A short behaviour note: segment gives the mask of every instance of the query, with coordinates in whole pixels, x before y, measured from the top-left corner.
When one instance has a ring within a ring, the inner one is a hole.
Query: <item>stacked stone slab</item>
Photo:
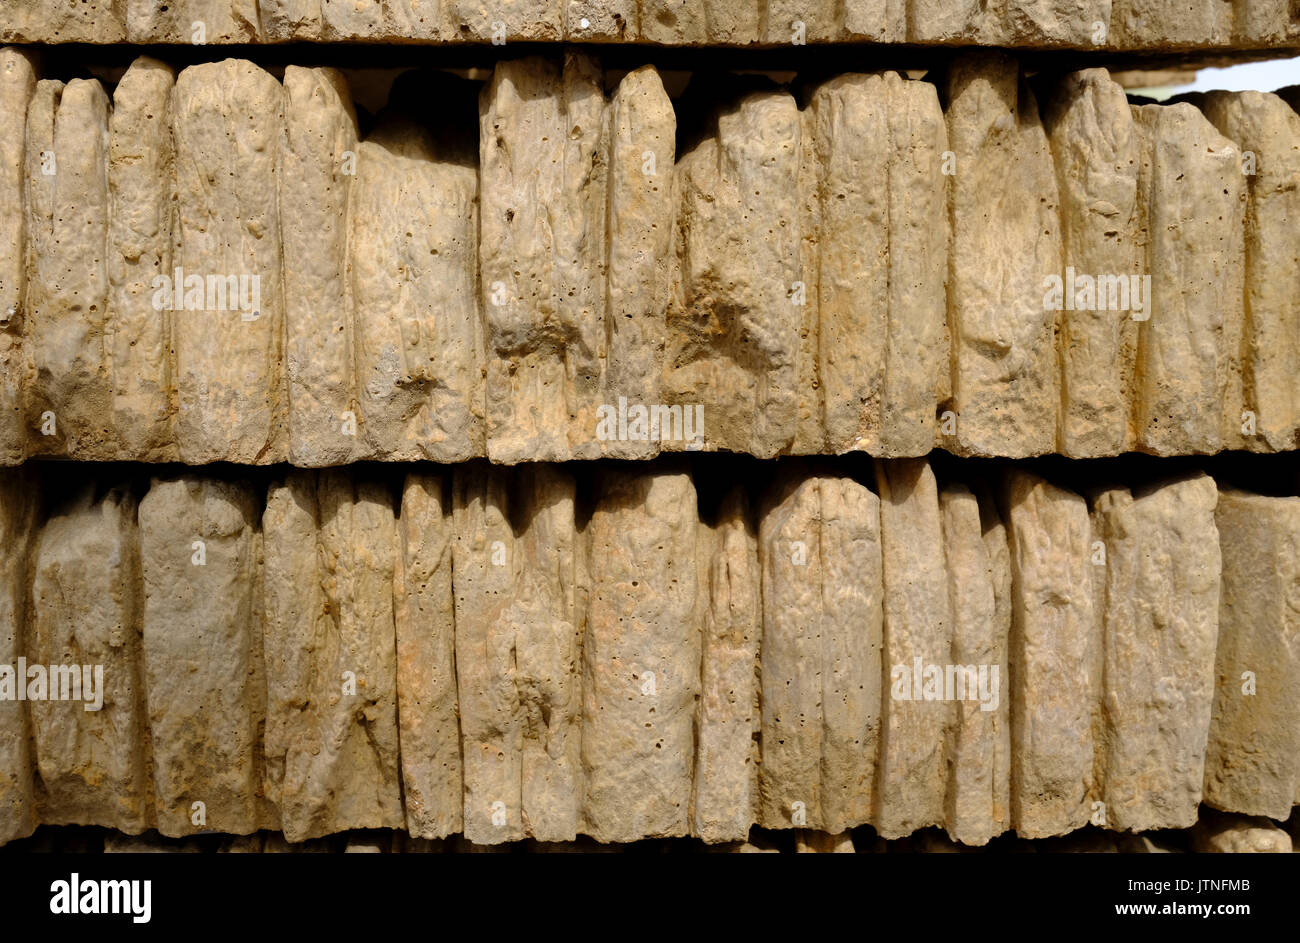
[[[704,129],[677,158],[675,108],[652,66],[608,79],[586,53],[503,62],[476,94],[469,81],[416,75],[400,82],[364,139],[341,74],[289,66],[281,83],[253,64],[229,59],[173,72],[154,59],[137,60],[109,96],[96,80],[40,81],[27,52],[0,51],[1,161],[0,307],[4,307],[1,460],[15,465],[28,457],[332,467],[366,459],[515,462],[650,458],[662,451],[721,450],[766,457],[863,451],[880,457],[921,457],[937,446],[960,455],[1103,457],[1134,450],[1160,455],[1293,450],[1300,432],[1300,309],[1296,308],[1292,187],[1300,118],[1279,95],[1218,93],[1189,103],[1131,105],[1103,69],[1082,70],[1048,86],[1042,110],[1013,58],[991,51],[957,56],[938,85],[889,73],[839,76],[809,90],[804,108],[784,89],[755,90],[718,103]]]
[[[320,0],[172,0],[166,5],[147,0],[91,0],[70,6],[58,0],[21,0],[0,9],[0,42],[273,43],[290,41],[416,43],[556,42],[647,43],[674,46],[871,42],[946,45],[984,45],[1117,50],[1287,47],[1300,44],[1294,12],[1286,0],[1195,0],[1189,4],[1165,0],[1000,0],[993,2],[930,0],[846,0],[774,0],[740,5],[714,0],[628,0],[564,2],[557,0],[489,0],[482,2],[423,0],[372,0],[343,4]]]
[[[880,460],[868,481],[835,466],[790,466],[774,479],[704,497],[708,464],[667,460],[574,473],[565,465],[533,464],[514,470],[477,463],[397,475],[373,467],[245,478],[186,473],[145,482],[138,472],[99,482],[75,470],[41,499],[25,469],[3,474],[5,668],[0,668],[0,835],[24,837],[39,823],[91,824],[177,836],[276,829],[295,842],[357,828],[401,829],[420,839],[463,834],[474,844],[696,836],[712,843],[745,840],[752,825],[838,834],[867,823],[888,839],[936,825],[971,846],[1013,829],[1021,838],[1063,835],[1090,823],[1121,832],[1192,827],[1202,800],[1221,810],[1286,819],[1300,789],[1293,588],[1300,499],[1222,490],[1203,472],[1097,486],[1085,495],[1017,468],[970,475],[914,459]],[[20,656],[28,666],[88,665],[79,688],[50,668],[44,693],[14,676]]]

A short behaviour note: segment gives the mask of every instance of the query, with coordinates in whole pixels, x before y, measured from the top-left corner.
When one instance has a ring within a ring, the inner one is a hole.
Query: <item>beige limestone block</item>
[[[908,39],[914,42],[957,44],[1089,47],[1105,40],[1105,31],[1098,32],[1097,23],[1104,27],[1110,22],[1111,0],[997,0],[993,2],[929,0],[907,0]]]
[[[315,0],[308,6],[303,0],[291,0],[292,19],[281,14],[280,24],[288,20],[297,32],[306,32],[318,23],[321,37],[327,41],[358,39],[369,41],[429,41],[447,37],[440,14],[447,0]],[[266,0],[259,0],[265,29],[268,15]],[[277,25],[276,32],[284,32],[285,25]]]
[[[1009,669],[1010,635],[1012,620],[1012,577],[1009,544],[1006,525],[998,509],[991,487],[985,482],[977,490],[985,551],[994,598],[993,621],[996,637],[1004,639],[1001,665],[997,733],[993,741],[994,756],[993,769],[993,803],[992,826],[999,834],[1010,827],[1011,792],[1010,773],[1013,761],[1011,731],[1011,708],[1013,695]]]
[[[447,19],[446,35],[455,35],[465,41],[492,41],[499,44],[521,41],[540,42],[554,42],[562,39],[564,0],[443,0],[443,16]]]
[[[1219,544],[1213,516],[1218,492],[1212,478],[1200,474],[1151,486],[1130,496],[1126,488],[1109,490],[1098,500],[1096,537],[1104,543],[1106,565],[1102,721],[1099,744],[1106,826],[1127,831],[1191,827],[1196,821],[1201,795],[1214,680],[1215,649],[1219,631]]]
[[[566,40],[573,42],[636,42],[639,38],[638,31],[640,16],[638,0],[562,0],[562,31]]]
[[[24,354],[29,364],[25,411],[31,453],[65,455],[80,460],[103,460],[117,457],[111,432],[112,404],[109,357],[107,233],[108,229],[108,96],[98,81],[77,79],[66,84],[40,81],[29,111],[27,153],[29,267],[24,324]]]
[[[38,824],[32,779],[33,763],[27,705],[16,699],[18,686],[27,680],[17,676],[18,659],[25,656],[29,557],[36,532],[36,511],[39,503],[37,481],[26,469],[1,469],[0,474],[0,545],[7,549],[0,556],[0,691],[4,696],[0,701],[0,843],[29,836]]]
[[[484,343],[475,267],[477,250],[477,179],[473,167],[446,156],[429,131],[409,120],[388,119],[360,146],[352,218],[351,287],[356,313],[356,379],[362,453],[392,460],[463,461],[484,455],[483,388]]]
[[[944,486],[939,496],[952,622],[951,662],[955,667],[954,694],[961,698],[953,707],[953,725],[947,740],[948,779],[944,821],[950,838],[968,845],[983,845],[1006,829],[1007,748],[1010,714],[1007,652],[1009,624],[999,611],[993,563],[985,540],[979,500],[965,485]]]
[[[763,22],[767,28],[757,37],[760,42],[778,45],[827,42],[839,39],[843,31],[844,4],[835,0],[765,0],[766,14]]]
[[[173,97],[177,199],[175,265],[182,269],[183,291],[172,290],[173,314],[177,408],[175,430],[181,461],[192,465],[222,460],[250,464],[281,462],[287,453],[284,432],[286,404],[282,366],[283,304],[280,221],[277,176],[284,144],[284,92],[273,76],[247,61],[227,60],[191,66],[179,75]]]
[[[396,638],[398,715],[405,814],[408,834],[417,839],[443,838],[461,832],[463,819],[463,782],[455,662],[454,599],[452,591],[452,519],[447,475],[414,473],[407,476],[401,498],[394,592]]]
[[[756,819],[758,808],[758,754],[755,735],[761,730],[758,677],[762,603],[757,544],[744,491],[736,487],[726,494],[715,521],[700,524],[697,548],[699,604],[702,632],[702,646],[695,768],[691,814],[691,834],[710,842],[745,840]]]
[[[590,569],[590,600],[582,643],[582,722],[581,757],[583,774],[582,832],[602,842],[681,836],[689,833],[695,744],[695,711],[701,691],[701,627],[696,615],[698,517],[695,488],[689,475],[668,470],[637,471],[610,468],[600,475],[597,503],[584,535]]]
[[[669,342],[664,362],[663,388],[666,402],[703,409],[703,448],[744,452],[767,459],[791,447],[799,414],[798,378],[801,312],[798,304],[809,291],[801,265],[799,174],[802,154],[800,113],[791,94],[773,91],[752,93],[717,117],[717,133],[702,140],[678,161],[677,282],[668,315]]]
[[[881,734],[882,564],[880,501],[868,488],[850,478],[810,474],[796,467],[771,485],[759,512],[759,551],[763,585],[762,696],[762,763],[760,769],[760,824],[769,828],[807,827],[835,833],[869,821],[881,782],[876,775],[876,757]]]
[[[339,469],[320,472],[299,471],[271,486],[263,516],[265,612],[263,630],[267,706],[265,755],[271,795],[280,810],[283,830],[290,842],[318,837],[348,828],[395,828],[404,824],[399,779],[395,635],[393,609],[396,527],[388,486]]]
[[[288,458],[294,465],[312,467],[342,464],[368,453],[359,449],[360,418],[356,412],[353,364],[354,311],[347,276],[350,209],[359,156],[356,117],[345,80],[337,70],[290,67],[284,73],[285,139],[278,180],[280,205],[288,209],[282,222],[285,336],[285,371],[288,394]]]
[[[7,0],[0,9],[0,42],[47,43],[120,43],[126,38],[126,0],[89,0],[71,4],[63,0]]]
[[[1109,43],[1116,48],[1178,48],[1226,44],[1231,38],[1234,8],[1238,4],[1217,0],[1112,0]]]
[[[126,40],[133,43],[179,43],[200,45],[208,44],[256,43],[262,39],[259,23],[258,0],[172,0],[163,4],[156,0],[115,0],[126,8]]]
[[[954,623],[944,553],[942,518],[936,480],[930,465],[921,458],[877,462],[876,476],[880,499],[884,598],[882,684],[889,686],[883,697],[883,716],[873,825],[883,838],[899,838],[923,827],[944,824],[948,773],[947,741],[957,718],[956,705],[947,698],[948,667],[952,662]]]
[[[1284,42],[1287,38],[1293,13],[1288,0],[1238,0],[1233,4],[1232,43],[1240,47],[1268,45]]]
[[[94,485],[88,482],[43,525],[33,553],[30,626],[26,652],[29,664],[46,666],[45,700],[32,700],[29,706],[39,783],[38,801],[41,823],[98,825],[136,833],[150,825],[152,798],[145,733],[145,699],[140,674],[141,625],[139,540],[136,519],[137,503],[128,490],[114,487],[96,501]]]
[[[1208,805],[1224,810],[1285,819],[1297,797],[1300,780],[1300,498],[1263,496],[1227,489],[1220,494],[1216,514],[1222,560],[1222,583],[1213,709],[1205,766],[1204,799]]]
[[[1087,823],[1091,814],[1094,756],[1093,711],[1100,694],[1100,680],[1095,673],[1096,652],[1099,647],[1090,588],[1090,527],[1085,499],[1023,471],[1012,470],[1003,482],[1012,569],[1012,624],[1009,651],[1012,711],[1011,825],[1022,839],[1064,834]]]
[[[533,464],[513,475],[501,468],[458,465],[453,482],[453,576],[456,662],[464,769],[464,833],[475,844],[496,844],[531,836],[543,841],[573,840],[578,831],[582,776],[579,749],[581,646],[581,601],[573,478],[557,467]]]
[[[253,488],[246,483],[188,475],[173,480],[155,480],[139,506],[143,600],[143,664],[148,705],[158,831],[167,836],[179,837],[206,830],[246,835],[260,828],[279,828],[278,816],[265,797],[262,731],[266,715],[266,686],[263,666],[261,548]]]
[[[1218,132],[1193,105],[1187,103],[1133,106],[1133,114],[1142,139],[1138,199],[1145,212],[1145,273],[1151,277],[1149,319],[1140,323],[1135,419],[1139,449],[1161,455],[1217,452],[1223,448],[1240,448],[1243,393],[1240,353],[1243,328],[1244,231],[1245,188],[1238,148]]]
[[[1053,451],[1060,394],[1054,338],[1057,313],[1045,305],[1044,278],[1062,274],[1057,188],[1052,158],[1033,95],[1020,77],[1017,62],[996,51],[960,55],[951,65],[947,80],[948,143],[957,163],[951,185],[951,242],[948,292],[953,351],[953,409],[956,414],[956,436],[944,445],[961,453],[1021,457]]]
[[[480,174],[481,178],[480,279],[486,318],[488,456],[496,463],[587,458],[600,454],[596,412],[601,400],[601,358],[607,342],[604,318],[609,117],[597,65],[585,54],[568,53],[563,62],[534,58],[500,63],[480,97]]]
[[[907,0],[845,0],[842,40],[866,40],[876,42],[906,42],[907,24]]]
[[[941,156],[948,148],[946,127],[933,84],[909,81],[896,73],[841,76],[819,87],[812,95],[813,131],[821,174],[816,189],[820,205],[816,286],[819,317],[819,374],[829,451],[863,450],[882,456],[927,454],[935,442],[936,406],[947,394],[949,368],[945,285],[947,258],[946,176],[940,173]]]
[[[26,433],[23,421],[22,402],[26,371],[22,350],[22,337],[27,269],[26,248],[26,127],[28,106],[36,86],[36,66],[34,53],[8,46],[0,50],[0,465],[18,464],[26,457]]]
[[[113,423],[117,444],[117,458],[141,461],[175,461],[177,452],[172,435],[171,346],[172,312],[155,308],[156,279],[173,274],[174,153],[171,108],[175,75],[168,65],[143,56],[133,62],[114,90],[112,115],[109,122],[108,178],[109,213],[108,302],[109,359],[112,370]]]
[[[666,313],[672,286],[673,179],[676,121],[673,106],[654,67],[646,66],[629,73],[619,83],[610,103],[607,239],[604,326],[606,337],[602,404],[617,408],[620,396],[627,400],[630,410],[638,406],[649,408],[660,403],[660,375],[666,341]],[[659,453],[659,438],[671,437],[672,429],[660,429],[658,438],[633,439],[630,415],[627,440],[600,441],[601,454],[615,458],[647,458]],[[681,426],[685,418],[669,417]]]
[[[825,416],[826,398],[821,377],[821,322],[818,277],[822,207],[820,180],[822,175],[821,163],[818,154],[816,129],[818,117],[811,107],[800,109],[800,141],[797,185],[800,235],[799,267],[812,281],[811,290],[805,289],[803,306],[799,308],[800,322],[796,356],[797,410],[794,439],[789,450],[794,455],[822,455],[828,452]]]
[[[258,0],[258,9],[262,36],[266,42],[306,41],[323,39],[322,0]],[[363,3],[345,4],[331,4],[341,9],[378,6],[379,0],[363,0]]]
[[[1088,69],[1069,74],[1058,84],[1046,106],[1045,123],[1052,148],[1061,203],[1062,291],[1071,293],[1073,310],[1061,311],[1058,344],[1061,360],[1061,412],[1057,446],[1061,453],[1078,458],[1117,455],[1132,448],[1130,417],[1139,323],[1124,302],[1130,296],[1131,276],[1144,274],[1137,186],[1140,139],[1123,89],[1102,69]],[[1088,305],[1087,285],[1094,286],[1093,304]],[[1070,269],[1076,274],[1075,284],[1065,284]],[[1078,276],[1085,276],[1084,292],[1079,294]],[[1115,310],[1110,309],[1113,284]]]
[[[1211,813],[1192,830],[1192,840],[1193,850],[1198,853],[1292,853],[1294,848],[1289,834],[1265,818],[1233,815],[1216,815]]]
[[[1300,391],[1295,380],[1300,371],[1300,267],[1296,263],[1300,245],[1300,116],[1277,95],[1249,91],[1236,93],[1212,92],[1206,95],[1200,108],[1217,129],[1239,147],[1247,194],[1245,217],[1245,334],[1242,365],[1245,408],[1255,414],[1256,436],[1247,436],[1247,448],[1279,452],[1295,448],[1300,427]]]

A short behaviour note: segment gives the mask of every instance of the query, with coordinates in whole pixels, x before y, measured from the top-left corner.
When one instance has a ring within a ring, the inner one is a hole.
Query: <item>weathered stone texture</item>
[[[881,460],[874,490],[832,467],[792,465],[755,489],[694,489],[698,476],[679,463],[597,467],[591,476],[540,463],[509,470],[479,462],[396,478],[367,469],[288,472],[268,487],[206,474],[97,488],[73,471],[60,472],[44,505],[22,472],[0,479],[0,521],[10,549],[0,584],[0,838],[24,837],[39,822],[96,824],[173,836],[281,829],[291,842],[358,828],[405,829],[418,840],[464,833],[473,847],[694,835],[712,843],[745,842],[751,825],[837,834],[864,824],[897,838],[937,824],[963,845],[980,845],[1012,828],[1022,837],[1062,835],[1089,822],[1116,831],[1189,827],[1200,806],[1285,819],[1298,792],[1291,602],[1299,499],[1224,491],[1200,473],[1094,488],[1084,497],[1016,468],[965,475],[963,463],[938,472],[923,460]],[[19,663],[102,665],[102,709],[67,700],[13,701]]]
[[[1062,272],[1057,187],[1050,151],[1035,102],[1014,61],[998,52],[962,56],[951,64],[947,82],[948,141],[957,162],[951,185],[952,246],[950,251],[949,316],[953,348],[953,409],[956,415],[955,436],[944,444],[962,453],[1024,456],[1053,451],[1060,394],[1054,343],[1056,313],[1045,306],[1042,287],[1044,276]]]
[[[1223,568],[1212,726],[1205,764],[1205,803],[1217,808],[1284,819],[1300,794],[1300,640],[1300,498],[1270,497],[1226,490],[1220,494],[1216,514]]]
[[[1185,49],[1295,45],[1296,35],[1286,0],[993,0],[847,0],[841,4],[827,0],[643,0],[413,0],[247,0],[93,0],[71,5],[52,0],[16,0],[0,11],[0,41],[206,43],[317,41],[456,43],[554,42],[627,43],[641,42],[674,46],[828,43],[858,41],[947,45],[987,45],[1087,49]]]
[[[769,488],[760,513],[759,547],[763,590],[761,783],[761,825],[774,828],[802,826],[837,832],[872,820],[878,789],[875,760],[881,736],[881,677],[883,597],[880,499],[852,478],[792,473]]]

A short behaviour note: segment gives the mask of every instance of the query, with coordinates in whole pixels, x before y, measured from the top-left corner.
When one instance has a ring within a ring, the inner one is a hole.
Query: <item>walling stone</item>
[[[19,464],[26,456],[26,434],[23,419],[22,400],[26,377],[22,346],[27,261],[26,257],[27,235],[26,196],[26,129],[28,108],[37,80],[33,53],[10,47],[0,49],[0,461],[7,465]]]
[[[1264,496],[1226,489],[1220,494],[1215,516],[1223,565],[1213,709],[1205,767],[1204,797],[1207,804],[1220,809],[1286,819],[1300,792],[1300,635],[1300,498]]]

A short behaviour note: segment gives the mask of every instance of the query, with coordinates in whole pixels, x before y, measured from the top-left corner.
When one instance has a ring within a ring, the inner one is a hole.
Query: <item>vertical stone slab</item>
[[[288,459],[295,465],[312,467],[342,464],[369,453],[359,449],[353,366],[353,310],[347,275],[350,204],[358,168],[358,136],[355,113],[344,77],[333,69],[305,69],[290,65],[284,73],[285,139],[278,182],[280,205],[287,208],[282,225],[288,415]]]
[[[411,120],[388,116],[359,149],[350,249],[351,287],[356,312],[356,380],[364,454],[395,460],[463,461],[485,454],[483,388],[484,341],[477,281],[477,176],[473,166],[447,156],[428,129]]]
[[[1221,491],[1215,515],[1222,558],[1222,584],[1213,709],[1205,763],[1204,802],[1214,808],[1286,820],[1300,788],[1300,598],[1300,497],[1266,497],[1233,490]]]
[[[1098,538],[1105,544],[1106,566],[1101,743],[1105,825],[1129,831],[1189,827],[1196,822],[1201,796],[1206,744],[1214,686],[1214,653],[1218,635],[1220,554],[1214,514],[1218,490],[1210,477],[1201,474],[1156,485],[1131,496],[1125,488],[1108,491],[1097,502]]]
[[[945,697],[945,677],[952,660],[953,618],[944,557],[942,523],[936,479],[928,462],[920,458],[878,462],[876,474],[880,502],[884,597],[883,650],[884,704],[874,821],[877,831],[886,838],[902,837],[919,828],[944,824],[948,758],[946,744],[957,713]]]
[[[1240,354],[1243,327],[1244,227],[1245,193],[1238,149],[1190,103],[1133,106],[1143,148],[1139,176],[1139,204],[1146,210],[1146,272],[1151,275],[1150,318],[1140,324],[1136,423],[1139,449],[1160,455],[1202,453],[1241,447],[1242,384]]]
[[[482,186],[480,276],[486,316],[488,359],[487,386],[488,456],[502,463],[594,457],[601,451],[595,434],[601,387],[601,353],[607,342],[605,324],[605,234],[607,205],[608,117],[599,68],[586,54],[569,53],[563,63],[537,58],[499,63],[480,100],[480,170]]]
[[[449,492],[444,496],[446,478],[441,474],[415,473],[407,476],[402,494],[398,531],[399,539],[394,590],[396,637],[398,715],[405,814],[408,833],[415,838],[443,838],[461,831],[463,819],[463,782],[455,666],[454,602],[452,587],[452,522]]]
[[[669,341],[664,364],[664,396],[668,403],[702,407],[705,422],[704,447],[771,457],[791,447],[796,432],[799,406],[798,375],[801,312],[796,282],[804,281],[801,265],[799,171],[802,155],[800,114],[793,98],[786,92],[761,92],[748,95],[717,118],[717,131],[682,157],[678,164],[677,283],[668,316]]]
[[[0,464],[16,464],[26,457],[26,434],[22,410],[23,389],[26,369],[22,351],[22,340],[27,269],[26,252],[27,219],[25,189],[27,110],[36,86],[35,55],[25,50],[4,47],[0,52]]]
[[[113,488],[97,501],[89,482],[45,522],[33,551],[31,633],[26,652],[29,663],[47,668],[45,700],[33,700],[29,707],[39,780],[38,801],[42,823],[95,825],[137,833],[151,825],[152,789],[149,781],[144,693],[140,675],[141,628],[139,543],[135,500],[126,489]]]
[[[26,705],[16,699],[19,685],[26,685],[26,678],[17,677],[18,658],[25,656],[29,557],[35,534],[39,491],[34,478],[23,469],[2,469],[0,473],[0,544],[8,549],[0,557],[0,692],[4,695],[0,700],[0,843],[29,836],[38,823],[33,793],[31,736]]]
[[[318,473],[296,472],[270,490],[263,518],[265,549],[265,604],[264,637],[267,696],[266,763],[287,840],[298,841],[352,828],[395,828],[405,823],[400,800],[393,588],[396,536],[393,510],[386,486],[338,470]]]
[[[107,328],[108,136],[109,99],[98,80],[75,80],[68,83],[40,82],[30,112],[27,153],[29,258],[29,277],[26,294],[24,351],[30,376],[25,411],[32,453],[64,455],[86,461],[116,458],[112,437]]]
[[[702,656],[695,767],[691,811],[691,834],[710,842],[745,840],[758,815],[758,755],[754,735],[761,729],[758,664],[762,626],[761,581],[756,540],[744,491],[737,487],[726,494],[713,525],[701,523],[697,546],[699,609],[702,622]]]
[[[476,844],[494,844],[530,835],[542,841],[570,841],[577,835],[581,794],[579,719],[581,617],[572,478],[555,467],[528,466],[512,481],[502,469],[458,468],[454,482],[454,520],[453,585],[456,602],[456,657],[465,778],[465,835]]]
[[[1300,193],[1294,185],[1300,173],[1300,116],[1277,95],[1256,92],[1211,92],[1205,96],[1201,110],[1220,132],[1240,149],[1247,196],[1244,235],[1245,333],[1242,364],[1244,408],[1256,414],[1256,436],[1246,436],[1247,448],[1278,451],[1296,448],[1300,428],[1300,393],[1295,380],[1300,371],[1300,268],[1294,263],[1300,251],[1300,235],[1294,222],[1300,218]]]
[[[605,315],[606,345],[603,404],[616,408],[622,396],[630,405],[648,408],[660,402],[660,380],[666,337],[666,313],[672,286],[671,249],[674,211],[673,190],[676,124],[674,110],[655,68],[646,66],[629,73],[620,82],[610,102],[610,156],[609,161]],[[647,458],[659,453],[658,439],[632,439],[629,431],[628,441],[601,440],[601,454],[616,458]]]
[[[992,791],[993,799],[992,829],[997,835],[1010,828],[1011,812],[1011,776],[1012,758],[1011,709],[1014,693],[1010,672],[1010,636],[1012,621],[1012,580],[1010,550],[1006,524],[998,509],[991,487],[985,482],[977,489],[983,540],[994,597],[993,621],[995,638],[1001,640],[999,704],[992,745],[994,750]]]
[[[115,0],[126,8],[126,39],[133,43],[220,44],[256,43],[262,39],[259,27],[259,0],[185,0],[181,2],[159,3],[154,0]]]
[[[880,667],[882,608],[880,511],[877,496],[851,478],[810,475],[795,469],[772,487],[760,510],[759,545],[763,583],[761,824],[770,828],[806,827],[835,832],[869,821],[880,784],[875,774],[880,725]]]
[[[698,518],[694,485],[686,473],[610,470],[603,472],[598,501],[586,531],[591,591],[583,644],[581,761],[585,776],[581,831],[603,842],[679,836],[689,833],[695,742],[694,716],[700,689],[701,631],[695,614],[697,570],[696,553]]]
[[[799,265],[811,284],[805,286],[804,303],[798,310],[800,319],[796,365],[798,397],[794,440],[789,451],[795,455],[823,455],[828,451],[825,423],[826,396],[821,377],[821,322],[819,280],[820,234],[822,230],[821,165],[817,148],[817,115],[810,106],[800,110],[800,137],[798,179],[800,244]]]
[[[1061,312],[1059,343],[1061,363],[1061,408],[1058,447],[1067,456],[1082,458],[1116,455],[1131,449],[1130,413],[1139,324],[1131,307],[1131,275],[1144,275],[1137,183],[1141,143],[1124,90],[1102,69],[1088,69],[1068,75],[1059,83],[1047,104],[1045,122],[1051,144],[1061,202],[1062,291],[1071,293],[1071,309]],[[1077,284],[1064,284],[1070,271],[1095,281],[1095,305],[1078,307]]]
[[[1017,63],[1000,52],[983,51],[957,57],[951,64],[947,80],[948,144],[957,162],[952,179],[949,319],[953,348],[953,408],[957,415],[955,440],[949,446],[963,453],[1021,457],[1053,451],[1060,389],[1054,340],[1057,315],[1044,304],[1044,278],[1062,273],[1057,188],[1050,152],[1033,95],[1020,77]]]
[[[133,62],[114,90],[112,115],[109,124],[108,177],[109,214],[108,303],[113,406],[112,417],[119,460],[174,461],[177,453],[171,427],[171,339],[172,313],[153,304],[160,278],[173,276],[174,153],[171,106],[175,75],[168,65],[143,56]]]
[[[1089,573],[1091,531],[1085,499],[1027,473],[1014,469],[1005,478],[1003,500],[1008,528],[1012,578],[1010,657],[1012,716],[1011,825],[1020,837],[1034,838],[1062,834],[1086,824],[1090,817],[1094,761],[1093,712],[1101,687],[1093,666],[1097,647]]]
[[[191,66],[179,74],[173,98],[177,197],[176,263],[184,284],[172,287],[175,370],[178,401],[175,428],[181,460],[189,465],[211,462],[268,463],[285,459],[285,395],[282,369],[283,317],[280,221],[277,176],[284,138],[284,98],[282,86],[268,73],[246,61],[228,60]]]
[[[261,828],[279,828],[278,817],[264,795],[262,730],[267,712],[262,635],[261,536],[257,529],[254,492],[250,485],[188,475],[174,480],[155,480],[139,505],[143,598],[143,661],[148,705],[158,831],[176,838],[206,829],[244,835]]]
[[[944,822],[950,838],[968,845],[983,845],[1005,829],[1005,808],[1000,798],[1007,781],[999,775],[1000,760],[1004,760],[1004,737],[1009,730],[1009,684],[1006,677],[1008,623],[999,617],[993,562],[984,536],[978,499],[965,485],[944,486],[939,496],[952,619],[952,661],[954,668],[954,692],[960,699],[953,707],[953,726],[946,745],[949,768]]]
[[[946,130],[934,86],[888,74],[840,76],[815,91],[811,103],[821,175],[818,188],[820,232],[817,277],[821,385],[825,399],[827,446],[837,452],[860,449],[879,456],[926,454],[934,444],[936,406],[949,385],[945,286],[947,256],[946,178],[938,165],[947,147]]]

